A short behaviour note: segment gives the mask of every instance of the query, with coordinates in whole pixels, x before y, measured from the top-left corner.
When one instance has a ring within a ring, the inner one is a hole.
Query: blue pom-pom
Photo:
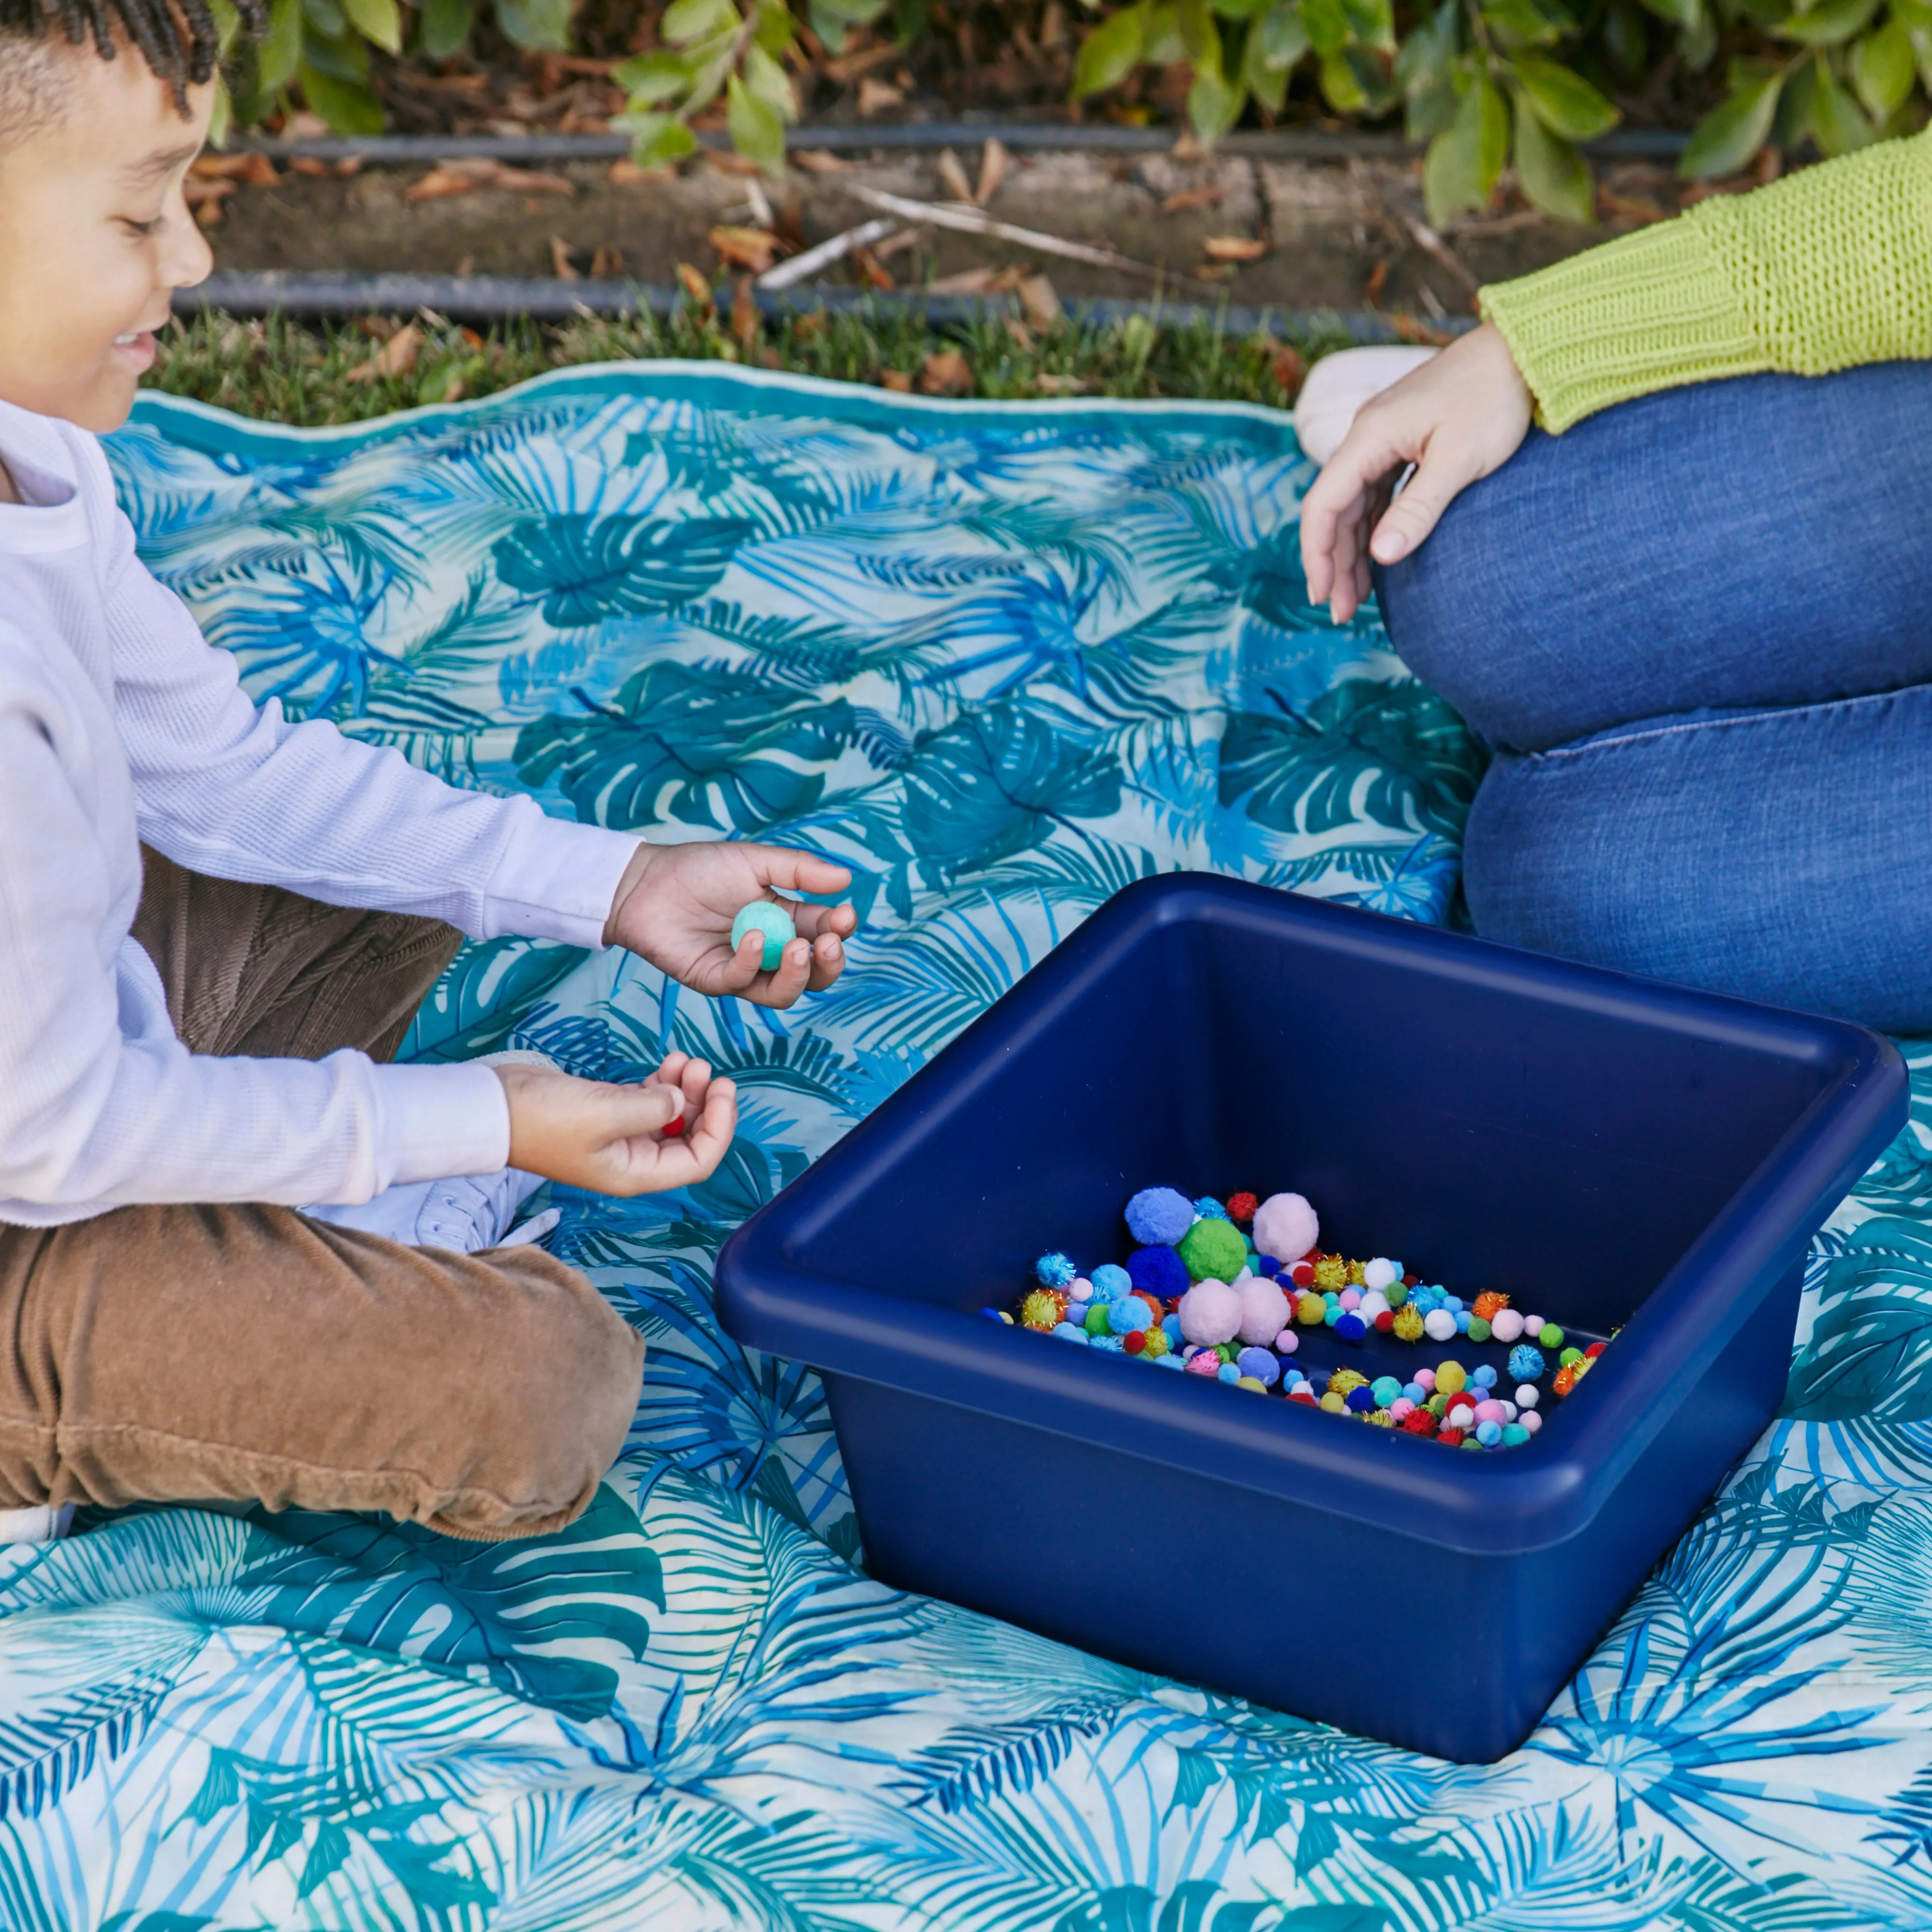
[[[1344,1312],[1338,1316],[1334,1324],[1334,1332],[1336,1340],[1354,1346],[1360,1346],[1368,1333],[1367,1327],[1358,1315],[1352,1312]]]
[[[1192,1206],[1180,1191],[1169,1187],[1159,1186],[1143,1190],[1132,1197],[1126,1209],[1126,1225],[1134,1240],[1144,1246],[1169,1246],[1177,1244],[1196,1218]]]
[[[1502,1432],[1502,1425],[1492,1421],[1485,1421],[1477,1425],[1476,1438],[1486,1447],[1494,1447],[1501,1441]]]
[[[1521,1343],[1513,1348],[1507,1361],[1509,1375],[1516,1383],[1534,1382],[1544,1374],[1546,1366],[1546,1358],[1539,1349],[1527,1343]]]
[[[1192,1282],[1185,1264],[1171,1246],[1153,1244],[1136,1251],[1126,1265],[1132,1286],[1162,1300],[1176,1298],[1187,1293]]]
[[[1010,1319],[998,1308],[988,1306],[982,1308],[979,1312],[980,1316],[996,1323],[1004,1323]]]
[[[1061,1322],[1051,1330],[1052,1336],[1064,1340],[1090,1344],[1091,1339],[1084,1328],[1067,1322]]]
[[[1222,1204],[1210,1196],[1203,1196],[1195,1200],[1192,1204],[1193,1213],[1200,1218],[1226,1220],[1229,1218]]]
[[[1378,1406],[1370,1388],[1367,1386],[1359,1386],[1348,1390],[1345,1399],[1346,1406],[1350,1412],[1358,1414],[1371,1412]]]
[[[1452,1295],[1443,1294],[1441,1305],[1447,1308],[1450,1312],[1460,1314],[1464,1310],[1465,1304],[1460,1298]]]
[[[1161,1326],[1168,1340],[1170,1349],[1178,1351],[1182,1347],[1184,1339],[1178,1314],[1170,1314],[1163,1318]]]
[[[1455,1317],[1457,1334],[1466,1336],[1472,1318],[1467,1310],[1461,1310],[1456,1312]]]
[[[1258,1275],[1272,1279],[1280,1274],[1282,1264],[1274,1257],[1257,1252],[1252,1264],[1254,1270]]]
[[[1090,1336],[1089,1346],[1094,1348],[1111,1352],[1124,1352],[1120,1336],[1111,1334]]]
[[[1484,1364],[1476,1368],[1468,1378],[1471,1386],[1485,1389],[1494,1387],[1498,1379],[1497,1371],[1492,1365]]]
[[[1054,1251],[1042,1255],[1035,1264],[1036,1277],[1046,1286],[1064,1289],[1078,1276],[1078,1270],[1070,1258],[1063,1252]]]
[[[1145,1301],[1137,1296],[1130,1294],[1108,1305],[1108,1320],[1112,1333],[1119,1335],[1146,1330],[1152,1324],[1153,1316]]]
[[[1237,1358],[1236,1366],[1240,1376],[1252,1377],[1261,1381],[1264,1386],[1271,1388],[1280,1377],[1280,1365],[1271,1351],[1252,1346],[1241,1350]]]
[[[1217,1372],[1217,1381],[1232,1384],[1239,1380],[1240,1372],[1234,1363],[1223,1362]]]
[[[1114,1302],[1130,1292],[1134,1284],[1127,1270],[1110,1262],[1094,1269],[1090,1277],[1095,1299],[1106,1303]]]
[[[1400,1392],[1402,1397],[1418,1406],[1426,1403],[1429,1393],[1420,1383],[1411,1382],[1404,1385]]]
[[[1177,1353],[1170,1353],[1155,1358],[1156,1366],[1170,1370],[1181,1370],[1185,1366],[1182,1358]]]

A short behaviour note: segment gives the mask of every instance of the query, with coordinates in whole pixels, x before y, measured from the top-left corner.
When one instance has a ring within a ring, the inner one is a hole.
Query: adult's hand
[[[680,982],[706,995],[731,994],[768,1007],[788,1007],[806,991],[830,986],[844,968],[843,941],[856,929],[856,914],[850,903],[830,907],[787,898],[785,892],[836,892],[850,886],[850,872],[802,851],[748,842],[706,840],[667,846],[640,845],[617,890],[604,939],[628,947]],[[740,908],[757,898],[775,902],[790,916],[798,936],[786,944],[777,968],[763,970],[763,935],[748,933],[734,952],[730,930]]]
[[[1303,501],[1300,524],[1302,560],[1311,602],[1329,602],[1335,622],[1346,622],[1370,593],[1370,560],[1392,565],[1421,544],[1456,494],[1506,462],[1522,442],[1532,418],[1534,401],[1499,330],[1486,322],[1361,407],[1347,435]],[[1412,463],[1417,467],[1401,493],[1390,503],[1388,494],[1400,470]]]

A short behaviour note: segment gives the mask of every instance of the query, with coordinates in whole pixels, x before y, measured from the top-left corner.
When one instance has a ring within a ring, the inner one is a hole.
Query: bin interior
[[[920,1111],[900,1110],[894,1143],[792,1226],[784,1248],[794,1265],[902,1300],[970,1311],[1010,1304],[1043,1250],[1064,1248],[1084,1268],[1131,1251],[1120,1211],[1133,1190],[1158,1183],[1222,1197],[1238,1189],[1303,1192],[1321,1216],[1322,1246],[1355,1255],[1386,1254],[1465,1298],[1494,1288],[1587,1340],[1624,1322],[1840,1069],[1838,1054],[1738,1008],[1622,981],[1581,987],[1526,956],[1449,944],[1417,952],[1360,928],[1284,924],[1242,905],[1210,901],[1191,915],[1146,921],[1129,945],[1092,956],[964,1086]]]

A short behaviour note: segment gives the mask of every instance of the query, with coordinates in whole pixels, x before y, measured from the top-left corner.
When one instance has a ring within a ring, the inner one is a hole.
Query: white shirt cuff
[[[485,938],[507,934],[552,939],[580,947],[601,949],[618,884],[641,842],[640,836],[550,817],[530,800],[520,799],[512,819],[512,834],[489,880],[484,910]]]
[[[372,1068],[381,1121],[378,1167],[380,1188],[410,1182],[497,1172],[508,1163],[510,1134],[509,1107],[502,1083],[491,1067],[468,1063],[375,1064]]]

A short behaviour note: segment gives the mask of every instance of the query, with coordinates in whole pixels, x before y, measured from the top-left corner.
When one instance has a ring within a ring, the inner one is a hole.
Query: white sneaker
[[[1292,413],[1293,425],[1304,452],[1318,465],[1326,465],[1346,436],[1361,406],[1441,352],[1434,346],[1383,345],[1356,348],[1332,353],[1315,363],[1306,376]]]
[[[524,1203],[544,1184],[544,1178],[508,1166],[494,1173],[394,1185],[364,1204],[314,1205],[300,1210],[310,1218],[382,1236],[406,1246],[436,1247],[465,1254],[537,1239],[556,1225],[556,1219],[540,1215],[518,1228],[516,1220]]]
[[[70,1504],[56,1508],[44,1504],[0,1512],[0,1544],[39,1544],[57,1540],[66,1534],[70,1526],[76,1506]]]

